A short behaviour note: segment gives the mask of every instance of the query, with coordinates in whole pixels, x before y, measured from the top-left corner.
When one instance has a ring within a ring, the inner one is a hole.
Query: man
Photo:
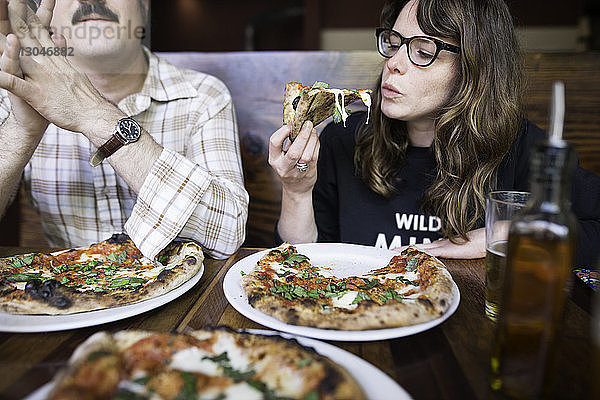
[[[115,232],[126,231],[145,256],[153,257],[175,237],[191,238],[199,242],[210,256],[223,259],[233,253],[243,242],[247,215],[248,195],[244,188],[236,123],[231,98],[225,86],[214,77],[177,68],[151,54],[141,43],[148,0],[56,0],[42,0],[36,14],[26,6],[26,0],[0,0],[0,30],[13,33],[0,37],[3,52],[0,62],[0,86],[11,93],[4,96],[0,111],[0,184],[0,210],[5,210],[22,175],[42,218],[45,231],[52,247],[76,247],[105,239]]]

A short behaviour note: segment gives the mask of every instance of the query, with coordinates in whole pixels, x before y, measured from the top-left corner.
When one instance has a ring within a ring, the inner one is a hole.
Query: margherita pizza
[[[204,257],[200,246],[195,243],[175,241],[160,253],[155,261],[144,258],[126,234],[118,234],[105,241],[83,248],[73,249],[51,254],[34,253],[0,259],[0,311],[15,314],[69,314],[125,305],[134,303],[166,293],[182,284],[198,273]]]
[[[213,330],[194,331],[184,334],[172,334],[138,331],[122,331],[114,334],[100,332],[92,336],[75,350],[68,367],[53,379],[49,400],[86,399],[241,399],[247,400],[272,399],[302,399],[306,400],[349,399],[365,399],[362,388],[345,369],[310,348],[302,346],[294,340],[287,340],[280,337],[235,332],[224,327]]]
[[[308,257],[298,253],[295,247],[286,243],[271,251],[261,258],[253,272],[242,277],[242,285],[251,306],[288,324],[343,330],[363,330],[401,327],[426,322],[442,316],[449,308],[453,300],[453,281],[445,266],[433,256],[411,247],[391,259],[387,265],[357,276],[337,277],[332,274],[331,268],[312,265]]]

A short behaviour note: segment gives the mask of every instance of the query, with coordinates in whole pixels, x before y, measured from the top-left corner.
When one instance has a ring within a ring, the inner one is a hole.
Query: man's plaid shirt
[[[247,215],[248,195],[244,187],[236,119],[229,91],[222,82],[212,76],[175,67],[146,50],[149,60],[149,71],[141,91],[125,98],[117,105],[123,112],[137,120],[164,149],[145,180],[137,196],[106,162],[95,168],[90,166],[89,159],[96,149],[84,136],[50,125],[24,172],[23,181],[43,222],[43,227],[50,244],[55,247],[72,247],[83,246],[106,239],[116,232],[127,232],[144,255],[152,258],[175,237],[194,239],[201,244],[208,255],[217,258],[224,258],[233,253],[244,240]],[[8,115],[10,105],[4,91],[0,108],[0,120],[4,121]]]

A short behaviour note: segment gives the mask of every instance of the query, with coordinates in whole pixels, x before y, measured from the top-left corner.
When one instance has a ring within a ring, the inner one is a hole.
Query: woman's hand
[[[464,259],[468,259],[481,258],[485,257],[486,252],[485,241],[485,228],[480,228],[467,233],[468,241],[462,241],[456,244],[447,239],[438,240],[431,243],[414,245],[415,247],[437,257],[445,258]],[[403,250],[409,246],[403,246],[405,247],[393,249],[399,251]]]
[[[275,132],[271,137],[269,145],[269,163],[279,177],[282,183],[282,196],[281,211],[277,229],[280,236],[283,240],[292,243],[300,243],[315,242],[317,238],[317,231],[312,202],[312,190],[315,184],[317,177],[316,165],[320,147],[317,133],[313,128],[312,122],[306,122],[296,139],[285,150],[284,143],[290,132],[289,126],[284,126]],[[308,164],[305,170],[297,167],[298,162]]]
[[[271,136],[269,144],[269,163],[281,180],[284,193],[294,196],[301,195],[306,195],[312,192],[317,176],[316,165],[320,146],[317,132],[313,127],[312,123],[308,121],[304,125],[299,134],[296,138],[293,143],[288,144],[287,149],[283,148],[290,131],[290,127],[284,125]],[[303,171],[297,167],[297,164],[307,164],[307,169]]]

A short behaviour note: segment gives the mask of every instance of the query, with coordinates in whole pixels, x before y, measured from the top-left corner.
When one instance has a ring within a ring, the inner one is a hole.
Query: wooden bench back
[[[176,65],[212,74],[224,81],[231,91],[237,112],[246,187],[250,194],[250,205],[246,246],[271,246],[274,225],[280,210],[280,184],[267,162],[268,142],[270,135],[281,126],[283,93],[285,84],[291,80],[311,85],[315,80],[325,81],[336,87],[357,88],[372,88],[382,68],[383,59],[375,52],[234,52],[230,53],[162,53],[161,55]],[[581,163],[584,167],[600,174],[600,53],[565,53],[528,54],[526,60],[528,80],[528,90],[526,100],[529,119],[546,129],[552,81],[559,79],[566,82],[567,109],[565,125],[565,135],[578,151]],[[10,220],[13,227],[17,224],[21,227],[20,245],[39,245],[45,242],[36,214],[25,201],[21,200],[4,220]],[[8,233],[7,228],[0,229]]]

